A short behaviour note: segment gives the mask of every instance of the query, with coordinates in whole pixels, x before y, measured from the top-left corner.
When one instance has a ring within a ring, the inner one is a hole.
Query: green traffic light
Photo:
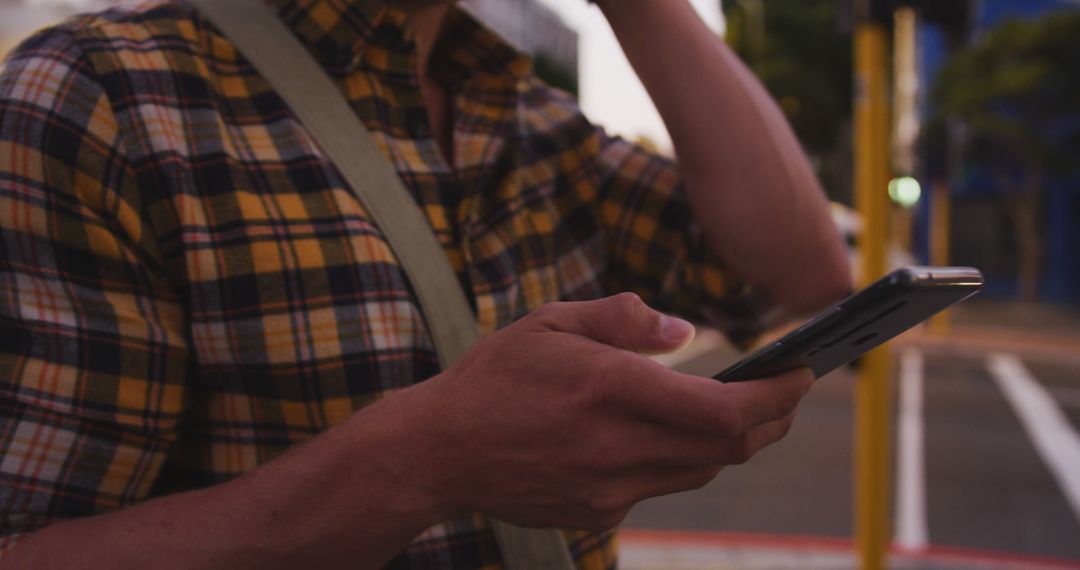
[[[909,176],[905,177],[896,178],[890,181],[888,190],[890,198],[895,202],[905,208],[911,208],[920,200],[922,192],[921,186],[915,178]]]

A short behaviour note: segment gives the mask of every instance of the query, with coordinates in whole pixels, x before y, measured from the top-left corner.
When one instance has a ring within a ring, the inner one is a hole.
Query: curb
[[[621,530],[619,536],[620,567],[626,570],[654,570],[801,569],[844,570],[858,568],[854,542],[845,538],[792,535],[773,535],[699,531]],[[924,551],[906,551],[894,548],[890,553],[889,568],[909,570],[1080,570],[1080,560],[1067,560],[1053,557],[941,546],[932,546]]]

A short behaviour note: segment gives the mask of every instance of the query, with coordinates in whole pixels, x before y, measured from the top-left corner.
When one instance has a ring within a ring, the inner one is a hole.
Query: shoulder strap
[[[362,202],[384,235],[402,266],[417,296],[443,368],[456,361],[480,335],[463,291],[427,220],[387,159],[382,156],[374,140],[338,89],[317,63],[263,0],[188,0],[191,4],[229,38],[252,65],[279,93]],[[569,570],[574,566],[563,538],[557,530],[528,530],[492,519],[493,527],[507,570]]]

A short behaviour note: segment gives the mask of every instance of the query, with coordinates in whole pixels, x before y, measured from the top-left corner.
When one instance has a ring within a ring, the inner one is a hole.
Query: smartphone
[[[983,276],[977,269],[965,267],[907,267],[895,271],[815,317],[790,333],[754,352],[713,377],[725,382],[764,378],[797,368],[809,367],[818,378],[854,360],[864,353],[880,345],[947,308],[976,294],[983,286]]]

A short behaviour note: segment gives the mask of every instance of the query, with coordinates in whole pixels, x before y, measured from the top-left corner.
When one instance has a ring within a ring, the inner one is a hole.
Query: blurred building
[[[20,41],[35,30],[59,19],[66,15],[63,6],[47,5],[39,5],[29,6],[25,0],[0,0],[0,54],[6,53]]]
[[[117,2],[108,0],[0,0],[0,55],[5,53],[36,30],[59,21],[75,13],[104,7]]]
[[[576,69],[578,60],[578,38],[576,32],[566,25],[556,13],[536,0],[464,0],[463,5],[498,33],[519,48],[531,54],[543,53],[557,64]]]

